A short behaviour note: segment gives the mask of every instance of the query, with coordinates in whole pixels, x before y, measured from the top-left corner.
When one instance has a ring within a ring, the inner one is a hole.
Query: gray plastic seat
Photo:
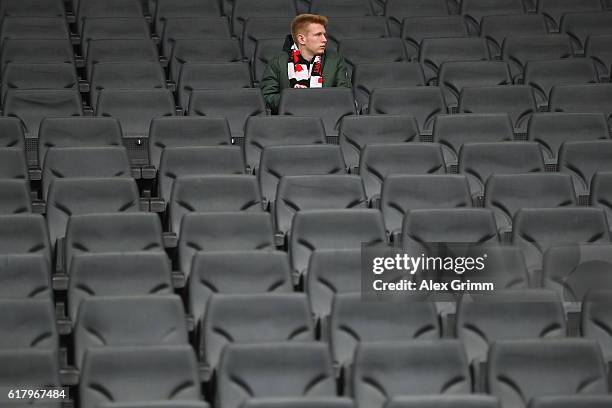
[[[492,57],[497,58],[501,56],[502,51],[502,47],[507,37],[516,35],[535,36],[545,35],[548,33],[546,23],[543,16],[536,14],[512,14],[510,15],[493,15],[483,16],[480,25],[480,35],[486,39]]]
[[[2,333],[0,343],[0,350],[8,350],[20,348],[26,348],[44,350],[56,350],[59,346],[59,339],[55,321],[54,307],[50,298],[44,299],[32,299],[24,298],[22,299],[2,299],[0,302],[3,312],[0,318],[0,333]]]
[[[125,39],[121,38],[109,39],[102,38],[89,40],[86,61],[86,74],[88,78],[91,78],[94,66],[99,63],[106,62],[134,63],[135,62],[152,62],[159,63],[159,55],[154,43],[150,38],[140,39]]]
[[[612,44],[612,35],[609,34],[605,35],[592,35],[588,36],[585,45],[584,52],[586,57],[592,59],[595,63],[599,75],[603,81],[609,80],[611,76],[612,57],[612,53],[610,53],[610,44]]]
[[[159,400],[155,401],[135,402],[131,403],[129,402],[103,403],[98,405],[99,408],[209,408],[209,406],[206,402],[202,401],[170,401]]]
[[[348,398],[334,397],[311,397],[301,398],[252,398],[247,400],[242,406],[242,408],[324,408],[355,408],[352,400]]]
[[[551,112],[599,113],[605,114],[609,124],[611,122],[612,108],[612,84],[586,84],[584,85],[573,85],[557,86],[552,89],[549,103]]]
[[[485,39],[474,37],[459,37],[457,38],[427,38],[422,41],[419,51],[419,62],[424,66],[425,77],[428,82],[435,81],[439,77],[441,65],[445,62],[464,61],[481,61],[490,59],[488,48]]]
[[[88,56],[89,45],[90,41],[95,40],[114,39],[131,40],[136,39],[145,40],[149,40],[151,36],[149,26],[144,18],[140,17],[89,17],[83,20],[83,26],[81,34],[81,48],[84,56]]]
[[[5,39],[2,46],[1,67],[4,68],[9,62],[18,63],[57,63],[74,64],[75,60],[73,50],[69,39],[30,39],[26,38],[24,39]]]
[[[174,400],[189,400],[196,401],[201,398],[197,361],[193,351],[189,345],[180,346],[120,347],[102,347],[89,350],[84,357],[79,388],[80,406],[84,408],[93,408],[104,402],[131,402],[160,399],[167,400],[169,405]],[[101,387],[105,392],[100,392]]]
[[[58,354],[56,350],[50,350],[27,348],[20,348],[10,349],[0,351],[0,383],[5,387],[29,387],[33,388],[52,387],[60,387]],[[3,394],[2,399],[3,405],[13,402]]]
[[[444,174],[446,170],[440,145],[432,143],[418,143],[387,144],[367,144],[361,153],[359,168],[359,175],[363,179],[366,195],[371,201],[379,198],[383,183],[388,176],[394,174]]]
[[[597,172],[612,171],[612,141],[608,140],[601,140],[599,141],[571,142],[564,142],[559,151],[559,167],[560,171],[571,175],[577,196],[588,196],[590,192],[590,187],[593,177]]]
[[[14,214],[10,215],[0,215],[0,255],[15,255],[36,254],[44,257],[48,266],[50,266],[52,254],[47,227],[44,218],[39,214]]]
[[[0,120],[0,147],[15,148],[25,150],[25,141],[24,130],[19,119],[15,117],[2,117]]]
[[[447,394],[469,394],[472,388],[467,359],[461,343],[456,340],[416,340],[408,342],[384,342],[362,343],[356,351],[351,385],[357,408],[382,408],[392,398],[396,396]]]
[[[612,172],[598,172],[592,177],[590,192],[591,194],[590,205],[601,208],[605,211],[609,226],[612,226],[612,208],[611,204],[612,190]]]
[[[501,341],[493,344],[489,353],[489,363],[487,376],[489,393],[498,396],[504,408],[521,408],[527,406],[529,400],[541,396],[570,395],[575,394],[586,395],[607,393],[606,376],[600,349],[595,342],[582,339],[538,339],[530,340]],[[507,388],[509,383],[513,384],[512,389]]]
[[[404,216],[409,212],[416,209],[441,208],[454,208],[471,207],[472,203],[467,179],[461,175],[421,175],[391,174],[385,178],[382,187],[380,202],[380,207],[383,214],[387,231],[392,234],[401,232]]]
[[[479,395],[458,395],[454,396],[448,395],[443,395],[439,396],[428,396],[406,397],[395,397],[386,404],[384,408],[500,408],[499,402],[497,398],[491,396]]]
[[[536,12],[546,17],[549,28],[552,31],[559,29],[561,19],[564,14],[570,12],[591,12],[602,11],[602,3],[595,0],[586,0],[582,1],[574,0],[538,0]]]
[[[583,300],[583,304],[580,330],[583,337],[589,338],[598,342],[602,350],[605,361],[609,362],[612,361],[612,338],[608,330],[612,320],[610,313],[611,296],[612,292],[610,287],[603,289],[595,289],[589,293]]]
[[[161,36],[164,31],[165,26],[168,20],[172,18],[188,17],[193,18],[212,18],[221,16],[221,10],[219,2],[214,0],[156,0],[155,21],[154,21],[157,34]]]
[[[6,39],[32,39],[36,38],[57,39],[69,39],[69,29],[64,17],[45,17],[23,16],[9,16],[4,13],[1,13],[4,15],[2,27],[0,29],[0,44]]]
[[[51,299],[52,295],[51,282],[50,260],[44,254],[12,254],[0,255],[0,299],[42,299],[46,300]]]
[[[337,392],[331,358],[327,345],[315,342],[284,342],[282,343],[252,344],[253,345],[237,344],[227,346],[222,355],[217,375],[216,406],[220,408],[237,408],[248,399],[266,397],[335,397]]]
[[[242,61],[242,55],[240,51],[240,42],[236,39],[225,38],[217,39],[188,39],[179,39],[174,42],[174,47],[172,50],[172,56],[170,60],[170,77],[174,82],[178,83],[182,65],[189,62],[204,62],[211,63],[234,62]]]
[[[396,37],[385,37],[381,38],[345,39],[338,46],[338,51],[346,59],[349,76],[355,67],[360,64],[367,63],[379,63],[406,62],[410,59],[402,40]]]
[[[461,2],[461,13],[469,24],[471,25],[475,32],[479,32],[480,24],[483,18],[484,17],[492,15],[519,15],[524,13],[525,11],[524,3],[520,0],[497,0],[493,1],[487,0],[467,0]]]
[[[9,89],[69,89],[78,90],[78,80],[76,70],[72,64],[58,63],[11,63],[5,64],[2,75],[2,98],[4,98]]]
[[[612,403],[612,397],[603,395],[599,396],[591,395],[562,395],[564,396],[548,397],[541,397],[532,399],[528,408],[604,408],[608,406]]]
[[[9,179],[28,180],[28,171],[26,157],[23,150],[19,148],[0,148],[0,177],[3,179]]]
[[[595,11],[593,12],[575,12],[567,13],[561,18],[560,31],[569,35],[572,39],[575,49],[583,50],[588,37],[594,35],[603,35],[612,34],[612,13],[608,12]]]
[[[561,59],[572,57],[574,52],[571,46],[570,38],[564,34],[536,35],[525,35],[519,32],[519,34],[509,35],[505,38],[502,47],[501,58],[509,64],[513,80],[521,79],[526,63],[530,61]]]
[[[395,35],[399,34],[403,18],[410,17],[444,16],[450,14],[449,5],[445,0],[437,0],[433,1],[429,0],[419,0],[407,2],[402,0],[388,0],[384,2],[384,15],[388,18],[391,34]]]
[[[251,62],[252,66],[253,78],[256,84],[260,83],[262,81],[268,65],[271,60],[279,55],[282,51],[285,40],[284,34],[268,38],[260,38],[255,43]],[[285,29],[283,33],[286,33],[286,27],[291,23],[286,23]]]
[[[241,40],[241,46],[244,56],[255,64],[254,59],[254,53],[259,41],[270,39],[281,39],[285,37],[291,24],[292,17],[251,17],[246,20],[243,25],[243,30],[240,34]],[[279,54],[282,49],[282,44],[277,49]],[[255,77],[259,79],[261,75]]]
[[[144,18],[143,3],[137,0],[107,0],[102,3],[92,0],[75,0],[74,2],[76,6],[75,8],[77,32],[81,33],[83,28],[84,20],[88,18],[99,17],[139,17]]]
[[[203,39],[214,39],[231,38],[231,32],[227,17],[199,17],[185,16],[183,17],[175,17],[167,18],[164,25],[164,29],[162,37],[162,52],[164,56],[169,57],[171,56],[175,44],[177,40],[198,38]]]
[[[283,0],[271,0],[264,3],[256,0],[230,0],[231,4],[233,1],[233,8],[231,11],[232,21],[232,31],[235,36],[240,36],[242,32],[243,26],[249,18],[258,17],[283,17],[292,18],[297,14],[296,5],[293,1]]]
[[[524,290],[530,287],[540,287],[536,282],[530,282],[528,273],[523,254],[519,248],[508,244],[503,243],[498,245],[491,245],[481,246],[477,245],[472,249],[468,250],[468,254],[477,257],[482,256],[485,252],[487,256],[484,269],[471,271],[469,277],[472,282],[494,283],[495,291],[512,291],[517,289]],[[497,298],[490,296],[491,301]]]
[[[55,17],[65,17],[65,5],[60,1],[50,0],[52,1],[44,0],[28,0],[24,1],[14,0],[8,0],[3,3],[0,11],[2,15],[13,16],[28,16],[35,14],[42,16]]]
[[[356,16],[346,17],[336,16],[328,22],[326,27],[328,40],[327,47],[333,49],[337,48],[338,44],[344,40],[358,38],[380,38],[389,36],[389,30],[385,18],[381,16],[375,16],[369,15],[367,16]]]
[[[369,16],[375,15],[372,5],[369,0],[310,0],[310,13],[315,14],[323,15],[331,17]]]
[[[409,17],[403,19],[400,37],[405,40],[407,51],[411,59],[418,58],[420,46],[423,40],[427,38],[468,37],[468,31],[466,26],[462,17],[457,15],[441,15],[439,16],[431,16]]]

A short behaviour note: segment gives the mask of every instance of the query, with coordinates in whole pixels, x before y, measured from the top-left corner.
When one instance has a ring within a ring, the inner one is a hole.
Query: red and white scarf
[[[310,65],[302,56],[297,46],[293,44],[290,50],[290,58],[288,64],[288,75],[291,88],[319,88],[323,86],[323,79],[321,67],[321,56],[316,56]]]

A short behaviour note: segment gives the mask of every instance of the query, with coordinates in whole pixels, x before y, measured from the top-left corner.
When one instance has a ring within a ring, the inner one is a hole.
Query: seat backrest
[[[231,15],[232,15],[232,30],[234,35],[239,36],[242,34],[242,29],[245,21],[251,17],[284,17],[293,18],[297,13],[296,6],[293,1],[283,0],[273,0],[262,3],[256,0],[234,0],[234,3]]]
[[[583,300],[583,306],[581,318],[581,336],[595,340],[599,343],[606,361],[610,361],[612,354],[612,337],[607,329],[609,328],[612,321],[612,317],[610,313],[611,300],[610,299],[611,291],[609,287],[604,290],[596,289],[589,293]]]
[[[422,40],[419,52],[419,62],[423,64],[426,80],[429,81],[438,78],[440,66],[445,62],[458,61],[481,61],[490,59],[489,51],[485,39],[474,37],[459,37],[457,38],[427,38]]]
[[[193,38],[208,39],[219,39],[231,37],[231,30],[227,17],[192,17],[187,16],[183,17],[175,17],[167,18],[164,27],[164,31],[162,37],[162,54],[168,57],[172,55],[174,46],[177,40]]]
[[[310,0],[310,13],[323,15],[332,17],[341,16],[339,17],[354,16],[371,16],[375,15],[372,5],[369,0]]]
[[[5,350],[20,348],[27,348],[45,350],[56,350],[59,345],[59,339],[55,321],[54,308],[50,298],[44,299],[4,299],[0,300],[0,305],[3,311],[0,317],[0,333],[2,333],[0,340],[0,349]]]
[[[590,205],[601,208],[605,211],[609,225],[612,225],[612,208],[610,203],[612,203],[612,172],[599,172],[594,175],[592,179],[590,192],[591,194]]]
[[[506,37],[515,35],[519,33],[522,35],[544,35],[548,33],[546,23],[542,15],[535,14],[513,14],[509,15],[488,15],[483,17],[480,23],[480,35],[486,39],[492,57],[499,57]]]
[[[533,398],[530,403],[529,408],[589,408],[604,408],[608,406],[612,403],[612,397],[603,395],[564,395],[562,396],[552,396]]]
[[[29,185],[26,180],[18,180],[2,179],[0,182],[0,214],[7,214],[30,213],[32,210]]]
[[[299,398],[255,398],[248,399],[242,406],[242,408],[281,408],[285,407],[296,408],[354,408],[354,404],[352,399],[344,397],[317,397]]]
[[[537,13],[544,15],[551,30],[558,30],[559,28],[561,18],[565,13],[570,12],[602,11],[602,3],[595,0],[587,0],[583,1],[573,0],[557,0],[553,1],[549,0],[538,0],[537,7]]]
[[[598,11],[594,12],[577,12],[567,13],[561,18],[560,31],[569,35],[572,39],[575,49],[583,49],[588,37],[592,35],[601,35],[612,34],[611,23],[612,25],[612,13],[604,11],[605,12]]]
[[[338,47],[338,52],[345,57],[350,75],[354,68],[358,65],[364,63],[376,63],[407,62],[409,57],[402,39],[394,37],[384,37],[382,38],[346,39],[341,41]]]
[[[254,44],[252,63],[253,81],[260,82],[263,78],[264,74],[269,62],[283,52],[283,46],[285,42],[285,38],[284,36],[287,30],[286,25],[283,34],[268,38],[259,38]]]
[[[177,39],[174,44],[169,64],[169,69],[170,79],[178,83],[182,66],[184,63],[195,62],[222,63],[237,62],[242,60],[242,56],[238,39],[223,38],[219,39],[197,39],[188,38],[184,39]]]
[[[585,84],[583,85],[566,85],[553,87],[550,98],[550,112],[604,113],[609,123],[612,112],[612,84]]]
[[[0,383],[7,387],[28,386],[33,388],[38,387],[55,387],[60,386],[58,356],[56,350],[51,350],[28,348],[18,348],[14,349],[0,350],[0,359],[3,363],[0,366]],[[13,402],[4,395],[2,397],[3,404],[8,404]]]
[[[1,95],[3,100],[9,89],[71,89],[76,90],[78,86],[78,80],[76,70],[72,64],[60,63],[24,63],[12,62],[5,65],[2,74],[2,91]]]
[[[52,294],[51,283],[51,276],[49,260],[42,254],[9,254],[5,255],[0,255],[0,265],[2,265],[0,276],[0,299],[18,299],[25,298],[34,300],[39,299],[50,299]]]
[[[612,141],[608,140],[599,140],[597,141],[573,142],[567,142],[563,143],[559,151],[559,158],[558,165],[560,171],[570,174],[574,183],[574,187],[578,195],[589,195],[590,186],[594,175],[598,172],[612,171]]]
[[[486,86],[496,86],[507,85],[512,83],[510,72],[507,64],[502,61],[453,61],[449,62],[443,62],[440,67],[438,80],[440,87],[444,90],[446,102],[449,107],[457,107],[460,94],[463,88],[469,87]]]
[[[497,398],[491,396],[481,395],[441,395],[437,396],[433,396],[395,397],[388,402],[385,408],[434,408],[447,405],[456,408],[500,408],[499,402]]]
[[[528,61],[561,59],[572,57],[574,53],[571,44],[570,38],[564,34],[552,34],[548,35],[547,33],[527,35],[520,32],[507,36],[503,43],[501,53],[501,58],[509,63],[512,75],[514,81],[520,81],[525,66]]]
[[[75,2],[76,7],[76,20],[78,32],[80,33],[85,19],[95,17],[144,17],[143,7],[143,3],[137,0],[108,0],[102,3],[91,0],[79,0]]]
[[[491,15],[508,15],[523,14],[525,11],[523,2],[520,0],[497,0],[493,1],[487,0],[466,0],[465,2],[461,1],[461,13],[476,29],[480,28],[480,23],[483,17]]]
[[[49,267],[51,264],[51,249],[47,227],[44,218],[39,214],[13,214],[11,215],[0,215],[0,254],[4,255],[21,254],[39,254],[45,258]]]
[[[74,64],[74,53],[71,45],[69,39],[42,39],[38,38],[34,39],[30,38],[22,39],[15,38],[13,39],[5,39],[3,42],[0,66],[3,68],[10,62],[28,63],[59,63]]]
[[[102,38],[89,40],[88,50],[86,58],[86,65],[85,70],[88,78],[91,78],[94,66],[100,63],[119,62],[123,63],[138,62],[155,62],[159,63],[159,56],[157,48],[151,39],[147,37],[139,39],[127,39],[119,38],[112,39]]]
[[[359,38],[380,38],[389,36],[389,29],[386,20],[383,16],[375,16],[369,15],[367,16],[351,16],[347,17],[339,16],[335,17],[329,21],[326,27],[328,40],[327,47],[333,48],[334,44],[337,47],[339,43],[346,39]]]
[[[127,40],[134,39],[138,39],[145,40],[151,37],[149,25],[142,17],[95,17],[91,18],[86,18],[83,22],[83,27],[81,33],[81,48],[84,56],[87,56],[90,41],[102,39],[123,39]]]
[[[289,17],[250,17],[243,23],[243,31],[241,34],[241,44],[243,55],[255,64],[254,56],[256,48],[260,40],[269,39],[278,39],[277,44],[286,37],[292,19]],[[283,42],[277,48],[277,54],[281,53]],[[256,70],[256,73],[263,74],[260,70]],[[261,76],[255,76],[257,80]]]
[[[215,0],[174,0],[170,1],[166,0],[156,0],[155,25],[157,33],[160,34],[164,32],[168,19],[175,17],[197,17],[201,18],[205,17],[212,18],[219,17],[221,13],[220,3]]]
[[[457,15],[441,15],[439,16],[406,17],[402,21],[400,38],[404,39],[408,54],[411,59],[418,56],[420,46],[423,39],[428,38],[463,37],[468,36],[467,28],[462,17]]]
[[[25,141],[24,130],[19,119],[15,117],[2,117],[0,120],[0,147],[8,147],[24,149],[25,147]]]
[[[28,179],[28,165],[26,160],[26,156],[23,149],[10,147],[12,148],[0,148],[0,177],[3,179],[26,180]]]
[[[389,19],[390,30],[392,35],[396,35],[400,32],[401,24],[404,17],[410,17],[444,16],[450,14],[449,6],[447,2],[443,0],[419,0],[407,2],[403,0],[389,0],[384,3],[384,15]]]

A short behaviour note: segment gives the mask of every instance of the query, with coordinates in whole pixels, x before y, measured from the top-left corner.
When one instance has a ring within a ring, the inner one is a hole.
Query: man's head
[[[292,36],[295,43],[305,57],[309,58],[316,55],[321,55],[325,52],[325,48],[327,43],[326,30],[328,19],[324,16],[309,14],[302,14],[295,17],[292,22],[291,29]]]

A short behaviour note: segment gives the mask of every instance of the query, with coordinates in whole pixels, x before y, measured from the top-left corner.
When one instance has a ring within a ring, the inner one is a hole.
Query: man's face
[[[324,26],[320,24],[315,23],[311,23],[304,34],[299,34],[301,46],[314,55],[321,55],[325,52],[325,48],[327,43],[326,30]]]

